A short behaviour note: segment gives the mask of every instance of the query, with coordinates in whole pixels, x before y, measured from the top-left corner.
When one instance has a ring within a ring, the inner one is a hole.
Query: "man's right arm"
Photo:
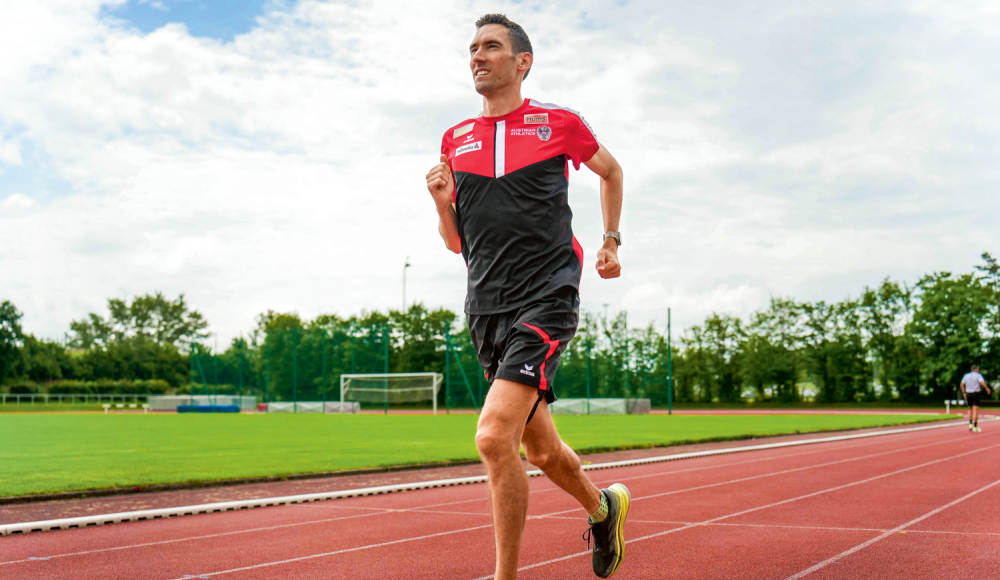
[[[455,189],[454,177],[448,164],[446,155],[442,154],[439,162],[427,175],[427,187],[433,198],[439,215],[439,232],[444,241],[447,248],[455,253],[461,253],[461,241],[458,230],[458,222],[456,210],[452,201]]]
[[[449,203],[444,207],[438,207],[439,219],[439,232],[444,241],[447,248],[455,253],[461,253],[461,242],[458,231],[457,219],[457,215],[454,204]]]

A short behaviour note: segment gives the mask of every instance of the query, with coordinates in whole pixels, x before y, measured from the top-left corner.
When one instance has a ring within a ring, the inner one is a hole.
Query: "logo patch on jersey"
[[[535,377],[535,373],[531,371],[534,369],[533,365],[529,365],[525,364],[525,368],[524,369],[520,369],[520,373],[524,374],[528,376]]]
[[[537,134],[538,138],[542,141],[547,141],[551,138],[552,132],[551,128],[548,126],[542,126],[537,129]]]
[[[477,151],[482,149],[482,141],[478,141],[460,147],[456,149],[455,155],[456,157],[463,154],[468,152]]]
[[[542,113],[538,114],[526,114],[524,117],[524,124],[545,124],[549,122],[548,117],[548,113]]]
[[[534,136],[536,133],[536,128],[513,128],[509,132],[511,136]]]
[[[468,133],[474,129],[475,124],[474,122],[455,129],[453,133],[453,138],[457,138]]]

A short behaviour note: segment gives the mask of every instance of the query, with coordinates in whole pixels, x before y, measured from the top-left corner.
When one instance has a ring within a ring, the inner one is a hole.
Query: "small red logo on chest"
[[[548,113],[542,113],[540,114],[526,114],[524,117],[524,124],[546,124],[549,122]]]

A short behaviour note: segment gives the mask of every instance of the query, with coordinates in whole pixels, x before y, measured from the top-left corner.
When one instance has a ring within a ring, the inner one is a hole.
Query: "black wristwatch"
[[[610,238],[615,240],[618,246],[622,246],[622,240],[620,231],[609,231],[604,234],[603,239],[606,240]]]

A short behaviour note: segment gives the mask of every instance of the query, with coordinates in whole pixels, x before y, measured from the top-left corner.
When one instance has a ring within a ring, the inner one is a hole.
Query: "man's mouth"
[[[476,78],[487,75],[490,72],[486,69],[477,69],[474,74]]]

